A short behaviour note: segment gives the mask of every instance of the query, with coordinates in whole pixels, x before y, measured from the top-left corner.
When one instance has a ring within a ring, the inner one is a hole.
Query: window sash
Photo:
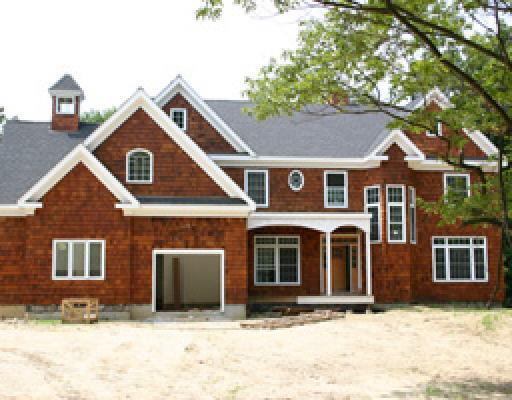
[[[54,280],[103,280],[105,273],[105,240],[53,240],[53,257],[52,275]],[[91,249],[95,248],[95,253],[91,255]]]
[[[414,187],[409,187],[409,211],[410,237],[410,241],[412,244],[416,244],[417,238],[417,230],[416,207],[416,192]]]
[[[461,200],[470,196],[470,174],[452,174],[448,173],[444,175],[444,192],[447,196],[450,192],[457,197],[460,197]],[[460,185],[461,181],[465,181],[463,185]]]
[[[401,185],[387,185],[386,188],[387,211],[386,215],[387,223],[387,239],[389,243],[406,243],[406,232],[405,228],[406,224],[405,205],[405,186]]]
[[[380,186],[372,186],[368,187],[365,187],[364,191],[365,201],[365,208],[366,212],[372,215],[370,222],[370,241],[375,243],[381,241],[381,216],[380,193]]]
[[[245,191],[249,197],[253,200],[258,207],[268,207],[269,203],[269,192],[268,171],[264,170],[246,170],[245,175]]]
[[[75,112],[75,102],[73,97],[57,97],[56,112],[58,114],[69,115],[73,115]]]
[[[259,235],[254,237],[254,285],[300,285],[300,236],[264,235]],[[264,260],[265,252],[267,259]],[[261,239],[270,239],[268,240],[259,240]],[[271,260],[267,258],[270,256]]]
[[[433,278],[434,282],[487,282],[488,276],[487,243],[485,237],[433,237],[432,242],[433,272]],[[469,265],[463,265],[466,261]]]
[[[324,171],[324,208],[345,208],[349,205],[347,203],[348,187],[348,183],[347,178],[348,176],[346,171]],[[335,178],[338,176],[342,176],[343,185],[337,184],[329,184],[330,178]]]
[[[187,126],[187,110],[183,108],[176,108],[170,110],[170,116],[173,121],[178,127],[184,131],[186,130]]]
[[[144,149],[135,149],[130,151],[127,155],[126,170],[126,181],[129,183],[152,183],[153,177],[153,158],[152,153]]]

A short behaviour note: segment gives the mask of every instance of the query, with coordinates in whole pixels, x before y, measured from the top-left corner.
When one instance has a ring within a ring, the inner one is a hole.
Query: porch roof
[[[358,213],[338,212],[340,213],[325,213],[321,212],[313,213],[283,212],[257,212],[251,214],[248,219],[248,229],[254,229],[269,226],[295,226],[308,228],[323,232],[331,232],[340,227],[347,226],[353,226],[359,228],[368,234],[370,231],[370,226],[371,214],[362,212]]]

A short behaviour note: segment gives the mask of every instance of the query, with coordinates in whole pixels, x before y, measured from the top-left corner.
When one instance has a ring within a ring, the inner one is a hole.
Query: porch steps
[[[298,296],[296,302],[300,305],[307,305],[305,304],[314,305],[369,305],[374,304],[374,297],[365,295],[334,295],[332,296]]]

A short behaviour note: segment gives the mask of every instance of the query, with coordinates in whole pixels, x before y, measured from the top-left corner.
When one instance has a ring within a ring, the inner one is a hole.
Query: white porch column
[[[332,294],[332,283],[331,262],[331,232],[329,231],[325,233],[325,237],[326,243],[325,242],[326,255],[326,271],[327,281],[326,292],[327,296],[331,296]]]
[[[366,256],[366,295],[370,296],[371,294],[372,296],[372,278],[371,261],[370,232],[366,230],[365,234],[366,242],[365,240]]]

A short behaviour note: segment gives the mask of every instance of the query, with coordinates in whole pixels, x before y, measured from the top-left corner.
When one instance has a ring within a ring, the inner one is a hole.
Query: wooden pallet
[[[62,323],[82,323],[89,324],[98,322],[99,318],[99,303],[98,299],[90,298],[70,298],[62,300]]]
[[[272,318],[254,321],[244,321],[240,323],[241,328],[248,329],[273,329],[286,328],[325,321],[336,319],[344,318],[345,314],[340,312],[336,312],[329,310],[319,310],[309,313],[302,313],[297,316],[287,316],[279,318]]]

